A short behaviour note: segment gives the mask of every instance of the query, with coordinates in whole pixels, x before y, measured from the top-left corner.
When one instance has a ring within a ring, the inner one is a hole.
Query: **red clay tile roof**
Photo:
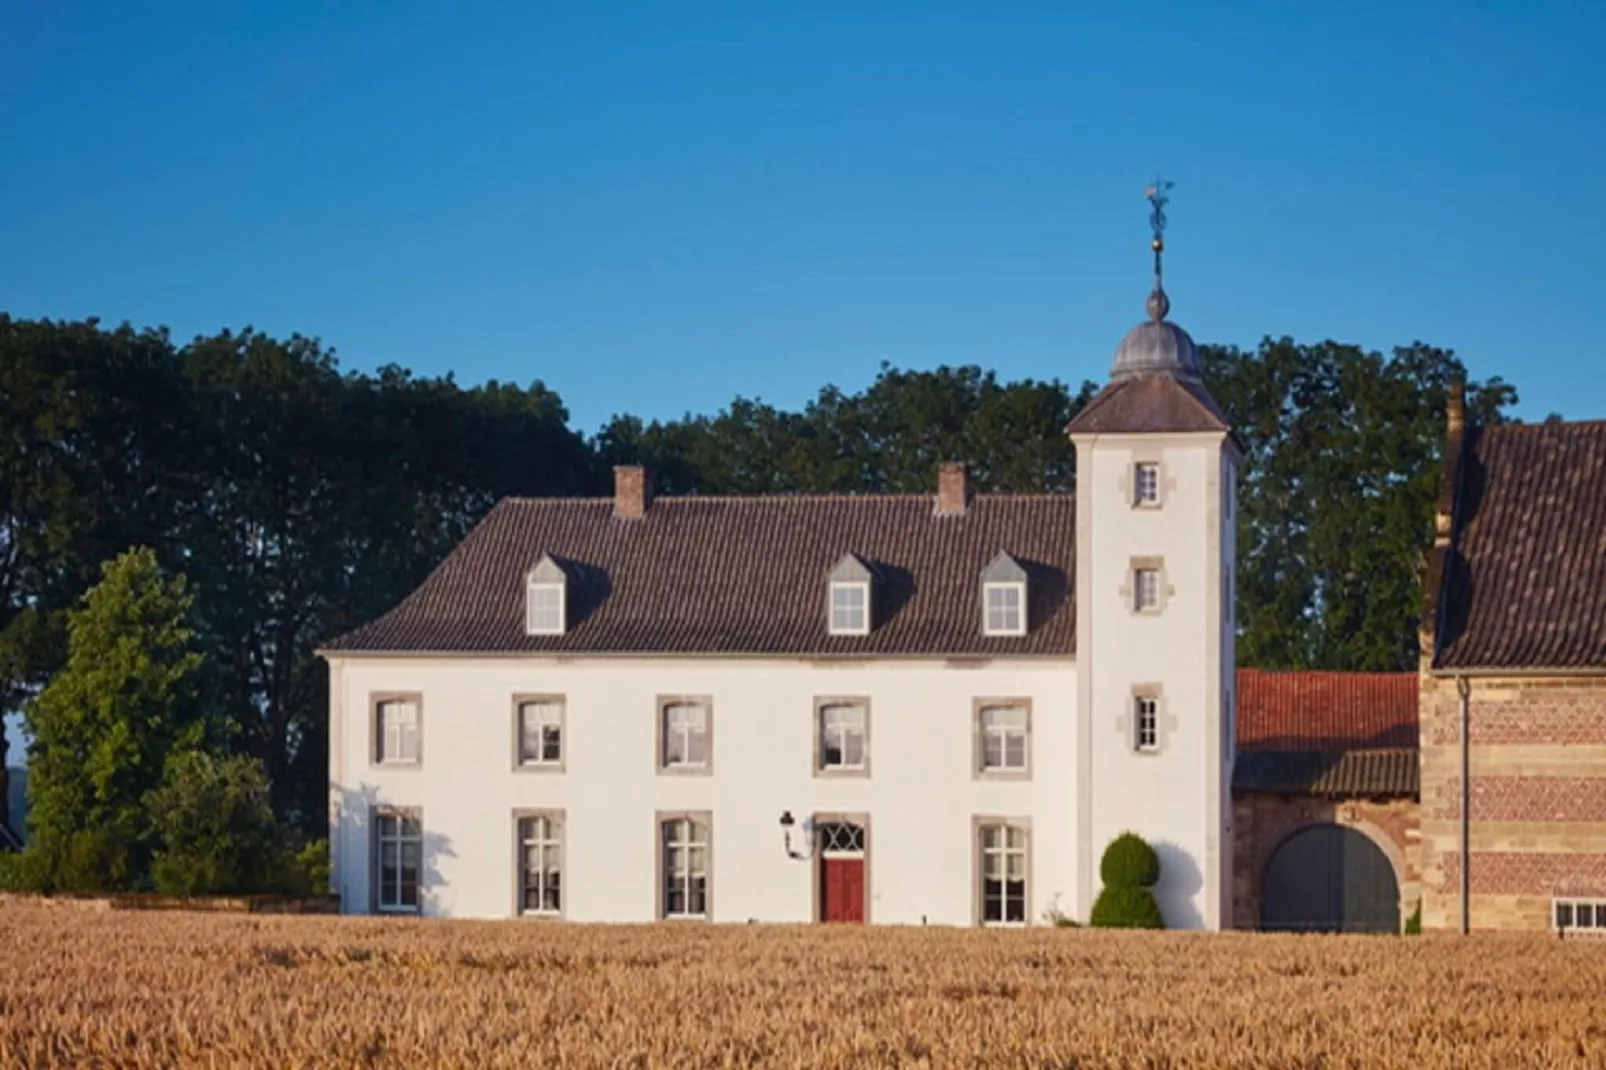
[[[1418,678],[1416,673],[1284,672],[1239,668],[1237,675],[1237,742],[1239,751],[1335,751],[1418,746]]]
[[[1606,667],[1606,421],[1470,428],[1460,461],[1452,550],[1446,566],[1435,666],[1450,669],[1490,668],[1567,669]]]
[[[1067,426],[1067,433],[1174,433],[1230,430],[1230,425],[1219,407],[1203,386],[1162,375],[1154,375],[1116,381],[1106,386],[1083,407]]]
[[[498,505],[416,591],[388,614],[325,645],[329,652],[460,653],[482,652],[709,653],[761,655],[1070,655],[1074,653],[1074,500],[1068,495],[977,496],[962,516],[934,516],[934,495],[902,496],[689,497],[656,499],[641,519],[615,519],[612,500],[507,500]],[[988,637],[981,634],[981,572],[1002,550],[1020,561],[1029,573],[1029,633],[1021,637]],[[826,623],[827,572],[847,553],[855,553],[877,570],[874,627],[868,636],[831,636]],[[563,636],[529,636],[524,629],[524,575],[545,553],[553,556],[570,574],[569,631]]]

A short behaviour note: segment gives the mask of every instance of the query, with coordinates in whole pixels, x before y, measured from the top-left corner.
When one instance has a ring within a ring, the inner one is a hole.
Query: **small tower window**
[[[1160,570],[1153,568],[1137,568],[1134,572],[1134,608],[1140,612],[1151,612],[1159,609],[1160,601]]]
[[[1158,462],[1140,462],[1135,465],[1133,483],[1135,504],[1141,506],[1151,506],[1158,505],[1160,501],[1160,472]]]
[[[527,576],[526,605],[526,630],[528,635],[563,635],[566,630],[567,578],[565,572],[550,555],[545,555]]]
[[[839,561],[829,575],[827,615],[829,633],[833,635],[867,635],[871,627],[871,590],[873,574],[868,565],[854,555],[849,554]]]
[[[1000,553],[982,572],[982,627],[984,636],[1019,636],[1027,634],[1027,574],[1023,566],[1008,553]]]
[[[1151,695],[1139,695],[1134,698],[1134,715],[1135,747],[1139,752],[1152,753],[1158,751],[1159,735],[1158,699]]]

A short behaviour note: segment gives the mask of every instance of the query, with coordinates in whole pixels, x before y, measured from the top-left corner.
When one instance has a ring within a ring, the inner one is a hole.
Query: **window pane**
[[[1014,769],[1024,769],[1026,765],[1026,737],[1020,733],[1011,733],[1005,737],[1005,754],[1004,767]]]
[[[982,845],[985,851],[994,851],[1002,846],[1002,827],[995,825],[982,826],[981,835]]]
[[[686,741],[685,762],[691,765],[700,765],[705,763],[705,736],[700,726],[691,729]]]
[[[990,732],[984,737],[983,746],[983,762],[984,768],[994,769],[1002,767],[1004,762],[1004,738],[1000,733]]]
[[[1580,928],[1591,928],[1595,926],[1595,917],[1596,911],[1593,903],[1577,903],[1575,907],[1575,925]]]
[[[843,743],[841,754],[841,764],[851,768],[857,768],[862,766],[864,761],[864,743],[862,731],[855,730],[846,734]]]
[[[1572,903],[1559,902],[1555,904],[1556,924],[1558,928],[1567,928],[1573,926],[1573,918]]]
[[[1025,730],[1026,714],[1024,708],[1018,707],[989,707],[984,709],[982,714],[984,727],[997,728],[1016,728]]]
[[[1012,923],[1022,923],[1026,920],[1025,911],[1025,885],[1024,880],[1007,882],[1005,893],[1005,921]]]

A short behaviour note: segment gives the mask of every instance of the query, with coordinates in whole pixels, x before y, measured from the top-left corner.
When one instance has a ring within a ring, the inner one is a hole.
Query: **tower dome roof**
[[[1143,376],[1164,375],[1197,382],[1203,377],[1195,343],[1184,329],[1164,318],[1170,304],[1162,289],[1157,286],[1149,300],[1148,305],[1151,319],[1135,327],[1123,338],[1117,349],[1110,379],[1117,381]]]

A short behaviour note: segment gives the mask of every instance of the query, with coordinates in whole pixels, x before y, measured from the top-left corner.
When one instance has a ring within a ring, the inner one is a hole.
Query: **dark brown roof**
[[[1241,669],[1237,670],[1236,729],[1238,750],[1324,751],[1375,748],[1414,747],[1418,744],[1419,682],[1416,672],[1366,673]]]
[[[1233,786],[1236,791],[1254,791],[1339,797],[1366,796],[1416,796],[1419,791],[1419,752],[1413,747],[1339,752],[1295,751],[1253,751],[1238,754],[1234,770]]]
[[[1436,666],[1443,668],[1573,669],[1606,667],[1606,421],[1505,426],[1470,429],[1461,455],[1452,548],[1447,564]]]
[[[1072,419],[1067,428],[1068,433],[1165,433],[1227,431],[1231,428],[1223,413],[1202,385],[1163,375],[1152,375],[1116,381],[1106,386]]]
[[[977,496],[962,516],[935,516],[933,496],[657,498],[641,519],[615,519],[612,500],[507,500],[497,506],[411,596],[388,614],[326,645],[330,652],[553,652],[823,655],[1071,655],[1074,651],[1074,501],[1069,495]],[[1022,637],[985,637],[981,631],[981,572],[1002,551],[1013,555],[1029,572],[1029,633]],[[831,636],[826,621],[828,571],[847,553],[857,554],[876,570],[874,628],[868,636]],[[524,577],[543,554],[551,554],[570,575],[569,630],[562,636],[529,636],[524,629]]]

